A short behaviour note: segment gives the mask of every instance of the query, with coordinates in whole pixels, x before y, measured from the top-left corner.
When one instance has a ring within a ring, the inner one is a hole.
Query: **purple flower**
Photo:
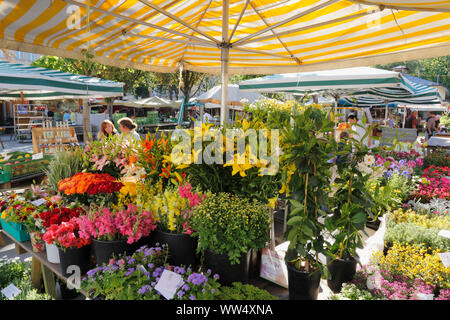
[[[155,268],[154,267],[154,264],[153,263],[149,263],[147,266],[151,269]]]
[[[138,292],[143,295],[144,294],[148,291],[152,290],[150,289],[152,288],[148,285],[145,285],[139,289]]]
[[[214,294],[216,290],[213,288],[212,290],[211,288],[211,293]]]
[[[219,274],[214,274],[213,278],[217,280],[218,278],[219,280]]]
[[[177,295],[180,299],[184,294],[185,292],[181,290],[177,292]]]
[[[183,289],[181,290],[188,291],[189,290],[189,286],[185,284],[181,287]]]
[[[191,295],[190,295],[189,299],[192,300],[196,300],[195,296]]]
[[[136,269],[132,268],[129,268],[126,274],[124,275],[127,276],[131,275],[134,271]]]

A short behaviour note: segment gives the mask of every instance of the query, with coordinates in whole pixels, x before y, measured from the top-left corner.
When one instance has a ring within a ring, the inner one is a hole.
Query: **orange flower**
[[[137,161],[136,157],[134,155],[130,155],[129,160],[129,164],[131,165]]]
[[[147,136],[145,141],[143,145],[144,149],[145,152],[149,152],[152,148],[154,143],[154,140],[149,140],[149,137]]]

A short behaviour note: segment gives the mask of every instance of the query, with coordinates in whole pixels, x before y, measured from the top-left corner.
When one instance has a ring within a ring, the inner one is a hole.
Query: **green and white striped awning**
[[[341,98],[349,98],[348,101],[354,101],[354,98],[360,99],[367,106],[367,100],[376,104],[382,104],[386,101],[399,103],[422,104],[428,104],[439,103],[442,99],[437,89],[427,86],[415,83],[407,79],[397,72],[367,67],[359,67],[313,72],[284,74],[272,75],[264,77],[247,80],[239,83],[239,89],[248,91],[269,92],[304,93],[325,92]]]
[[[114,97],[123,96],[123,83],[105,80],[103,79],[42,68],[22,65],[5,61],[0,61],[0,99],[5,100],[20,99],[23,92],[24,99],[31,100],[76,99],[100,97]]]

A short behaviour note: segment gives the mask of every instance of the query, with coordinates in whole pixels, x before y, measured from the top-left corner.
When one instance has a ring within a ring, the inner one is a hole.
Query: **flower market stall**
[[[325,283],[332,292],[329,299],[424,299],[449,300],[449,267],[445,258],[450,248],[448,233],[450,229],[449,156],[446,150],[429,151],[420,144],[395,143],[389,147],[368,148],[350,135],[337,140],[334,136],[335,125],[329,109],[316,104],[305,106],[290,102],[262,100],[244,108],[244,114],[231,126],[217,127],[204,123],[193,128],[174,131],[171,136],[150,134],[138,142],[132,142],[117,135],[103,140],[93,141],[64,153],[57,153],[49,165],[46,181],[22,194],[10,193],[1,199],[1,222],[5,233],[40,261],[47,278],[53,273],[90,299],[175,300],[213,300],[228,299],[235,294],[242,299],[280,299],[254,284],[262,268],[261,249],[274,250],[274,244],[287,243],[283,264],[286,268],[287,289],[285,298],[300,300],[318,299],[319,288]],[[361,253],[367,246],[368,227],[376,229],[383,220],[376,239],[379,249],[367,255]],[[281,207],[285,213],[286,225],[281,235],[274,232],[274,215]],[[178,278],[177,283],[167,287],[166,277]],[[51,282],[46,280],[47,292],[51,293]]]

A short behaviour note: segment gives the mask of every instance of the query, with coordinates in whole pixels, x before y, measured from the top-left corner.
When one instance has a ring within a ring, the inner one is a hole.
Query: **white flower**
[[[364,163],[368,166],[370,166],[374,164],[375,162],[375,157],[372,155],[365,155],[364,159]]]

